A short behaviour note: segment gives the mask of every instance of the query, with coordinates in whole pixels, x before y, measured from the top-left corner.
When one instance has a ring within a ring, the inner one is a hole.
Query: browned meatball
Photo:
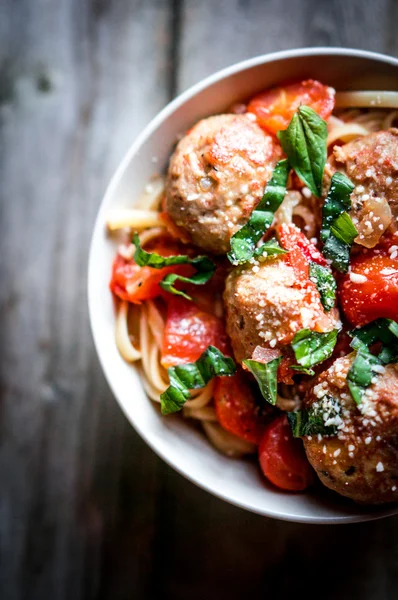
[[[315,286],[309,282],[305,287],[297,281],[295,270],[281,257],[258,264],[248,264],[233,270],[227,278],[224,296],[227,330],[230,337],[235,357],[238,362],[251,357],[256,346],[275,348],[289,343],[297,332],[305,328],[317,331],[330,331],[335,328],[338,320],[338,310],[333,310],[326,314],[321,303],[319,294]]]
[[[355,404],[347,386],[346,377],[353,361],[353,354],[336,360],[331,367],[320,375],[306,397],[305,406],[319,409],[326,424],[337,424],[337,436],[308,436],[303,438],[307,457],[323,483],[331,489],[360,503],[377,504],[398,501],[398,364],[393,364],[379,370],[383,371],[376,376],[373,384],[367,389],[360,407]],[[333,406],[340,412],[336,416]]]
[[[336,170],[344,172],[356,187],[351,195],[352,207],[350,214],[359,233],[356,242],[369,248],[374,247],[391,223],[393,217],[398,216],[398,129],[391,129],[387,131],[379,131],[357,139],[340,147],[336,146],[330,159],[326,171],[326,184],[330,179],[330,175]]]
[[[166,186],[166,210],[176,225],[184,229],[189,235],[193,243],[204,250],[216,254],[226,253],[230,247],[229,239],[247,220],[262,196],[266,182],[270,179],[273,168],[280,157],[281,151],[279,145],[246,115],[225,114],[211,117],[203,120],[193,127],[179,143],[170,161]]]

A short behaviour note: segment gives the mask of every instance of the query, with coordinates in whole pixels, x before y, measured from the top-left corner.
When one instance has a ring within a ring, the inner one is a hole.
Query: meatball
[[[319,294],[314,284],[309,281],[304,284],[298,280],[294,269],[284,261],[284,256],[255,265],[249,264],[234,269],[227,277],[224,295],[227,328],[236,360],[240,362],[251,357],[256,346],[269,347],[274,348],[289,344],[297,332],[305,328],[321,332],[330,331],[338,325],[338,309],[325,313],[321,303]]]
[[[193,127],[179,143],[170,161],[166,186],[166,210],[176,225],[188,233],[192,242],[203,250],[216,254],[225,254],[230,248],[229,239],[240,227],[246,223],[252,211],[262,197],[265,185],[270,178],[274,167],[281,154],[280,146],[255,123],[245,115],[226,114],[211,117],[203,120]]]
[[[321,374],[307,394],[304,404],[306,408],[315,407],[322,411],[323,420],[330,418],[337,427],[337,434],[333,436],[307,436],[303,438],[306,453],[309,460],[322,482],[331,489],[360,503],[377,504],[398,501],[398,364],[393,364],[381,368],[382,372],[375,377],[375,382],[366,390],[361,406],[357,406],[352,398],[347,385],[346,377],[354,359],[352,355],[337,359],[330,368]]]
[[[326,185],[330,179],[331,174],[337,170],[345,173],[356,187],[351,195],[352,207],[350,214],[359,233],[355,241],[359,244],[371,248],[375,246],[392,221],[392,217],[398,216],[398,129],[391,129],[387,131],[379,131],[357,139],[342,146],[335,146],[332,156],[329,160],[326,172]]]

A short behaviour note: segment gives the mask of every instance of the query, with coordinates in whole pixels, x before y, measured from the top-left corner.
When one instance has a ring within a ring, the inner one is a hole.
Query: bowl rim
[[[87,284],[89,319],[94,344],[101,367],[111,391],[129,422],[144,441],[158,456],[181,475],[202,489],[223,500],[237,507],[259,515],[284,521],[311,524],[342,524],[377,520],[398,513],[398,506],[385,508],[378,511],[354,515],[338,516],[325,518],[320,516],[305,517],[271,509],[260,509],[243,500],[238,501],[175,463],[166,454],[132,418],[124,404],[119,398],[114,387],[111,372],[101,345],[94,316],[94,303],[96,299],[93,292],[95,255],[94,250],[95,240],[99,235],[103,235],[103,213],[108,199],[113,193],[130,162],[145,141],[175,110],[204,89],[232,75],[259,65],[270,63],[279,60],[311,56],[337,56],[370,59],[398,67],[398,58],[386,54],[353,48],[333,47],[305,47],[262,54],[230,65],[200,80],[178,95],[156,114],[137,136],[125,154],[112,176],[99,205],[90,240]]]

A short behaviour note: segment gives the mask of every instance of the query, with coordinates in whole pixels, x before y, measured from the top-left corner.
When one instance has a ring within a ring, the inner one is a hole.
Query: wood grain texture
[[[307,46],[344,46],[394,54],[398,54],[398,41],[395,32],[395,20],[398,10],[395,0],[312,0],[231,0],[218,2],[185,0],[183,4],[181,22],[182,37],[179,54],[178,90],[182,90],[215,71],[236,62],[264,53]]]
[[[398,583],[397,519],[337,528],[296,525],[265,519],[229,506],[190,484],[155,457],[129,426],[108,389],[95,356],[88,326],[86,303],[86,272],[88,245],[95,214],[108,179],[138,130],[176,93],[215,70],[249,56],[283,48],[310,45],[343,45],[398,54],[398,43],[395,32],[398,9],[394,0],[301,0],[45,0],[0,0],[0,376],[0,477],[0,596],[2,600],[57,600],[173,598],[177,600],[250,596],[286,598],[303,591],[308,598],[394,600]]]
[[[8,20],[2,58],[1,155],[1,309],[2,445],[1,458],[2,484],[1,504],[2,526],[2,583],[9,598],[95,598],[102,586],[104,561],[114,561],[120,554],[107,555],[110,548],[122,546],[129,531],[129,545],[124,554],[126,588],[142,596],[151,570],[149,558],[157,500],[156,487],[157,459],[128,426],[105,383],[94,353],[87,320],[86,279],[88,245],[95,214],[109,177],[138,131],[168,100],[171,12],[167,2],[61,0],[56,2],[26,0],[1,5]],[[132,511],[126,498],[130,493],[134,489]]]

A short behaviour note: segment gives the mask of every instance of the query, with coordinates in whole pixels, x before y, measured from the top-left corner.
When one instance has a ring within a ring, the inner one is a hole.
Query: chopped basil
[[[290,170],[290,166],[287,160],[282,160],[277,163],[274,169],[271,179],[267,184],[262,198],[251,215],[247,223],[242,227],[232,236],[230,241],[231,247],[228,257],[231,263],[236,265],[245,263],[252,257],[256,250],[256,245],[266,231],[271,225],[273,221],[275,212],[279,207],[283,200],[286,192],[286,186],[288,177]]]
[[[353,243],[358,234],[358,232],[353,223],[351,218],[347,212],[343,212],[332,224],[330,230],[331,235],[332,235],[345,244],[350,247]]]
[[[331,310],[335,306],[336,292],[337,284],[330,270],[314,262],[311,262],[309,271],[310,279],[316,286],[320,295],[322,305],[327,312]]]
[[[356,346],[356,339],[366,346],[369,346],[378,341],[383,342],[383,344],[390,344],[391,342],[398,341],[398,324],[393,320],[385,318],[380,318],[360,328],[357,328],[349,331],[349,335],[353,338],[351,345],[354,349]]]
[[[288,412],[287,417],[294,437],[300,437],[319,434],[323,436],[334,436],[337,432],[337,424],[341,419],[340,415],[341,407],[337,400],[331,397],[326,397],[320,401],[314,402],[309,409],[305,409],[294,412]]]
[[[336,329],[326,333],[320,333],[312,331],[308,329],[303,329],[296,334],[291,345],[295,355],[298,365],[307,369],[325,360],[330,357],[332,353],[337,340],[338,329]]]
[[[266,363],[259,362],[251,359],[243,361],[243,364],[251,371],[258,383],[262,394],[265,400],[272,405],[276,405],[277,395],[277,373],[279,365],[282,359],[282,355]]]
[[[262,262],[268,258],[277,255],[286,254],[288,251],[282,248],[279,243],[275,238],[273,238],[266,242],[259,247],[254,251],[253,255],[258,261]]]
[[[351,202],[350,195],[354,189],[354,184],[344,175],[338,172],[336,172],[332,177],[329,191],[322,210],[322,226],[320,236],[322,241],[326,242],[330,235],[330,228],[337,217],[344,212],[348,211],[351,207]]]
[[[195,274],[191,277],[186,277],[176,274],[170,274],[166,275],[160,283],[159,282],[160,287],[166,291],[175,295],[179,295],[189,300],[192,300],[192,298],[184,292],[174,287],[174,282],[179,281],[186,283],[191,283],[197,285],[202,285],[206,283],[210,278],[214,272],[215,269],[207,271],[199,272]],[[204,267],[203,262],[199,266]],[[193,263],[190,263],[194,266],[197,266]]]
[[[348,213],[342,213],[334,222],[330,229],[330,237],[327,239],[323,249],[323,253],[326,258],[332,261],[333,266],[339,271],[344,273],[348,272],[351,246],[358,233]]]
[[[382,364],[386,365],[392,363],[398,362],[398,342],[395,342],[395,344],[391,344],[388,346],[383,346],[379,354],[378,353],[378,358]]]
[[[294,115],[287,129],[283,131],[279,131],[277,135],[292,167],[316,197],[320,197],[322,192],[322,182],[324,169],[327,157],[327,150],[326,146],[327,136],[327,127],[326,123],[314,110],[307,106],[300,106]]]
[[[149,253],[141,248],[139,237],[135,233],[133,241],[135,247],[134,260],[140,267],[148,266],[156,269],[160,269],[169,266],[183,264],[188,264],[194,267],[198,271],[191,277],[186,277],[176,274],[167,274],[159,284],[163,289],[173,294],[182,296],[189,300],[192,298],[182,291],[175,288],[173,283],[180,281],[197,285],[203,285],[211,278],[214,273],[216,266],[212,260],[206,256],[199,256],[192,259],[186,255],[179,255],[163,257],[155,252]]]
[[[347,212],[351,207],[351,202],[350,195],[355,187],[352,183],[345,175],[339,173],[335,173],[332,178],[329,191],[323,207],[323,217],[320,237],[324,244],[323,253],[326,258],[330,260],[335,268],[341,272],[347,272],[348,270],[351,246],[358,233],[350,217]]]
[[[349,263],[350,259],[350,247],[349,247],[334,236],[330,236],[326,241],[322,251],[323,255],[329,260],[330,260],[334,268],[340,272],[344,273],[348,272]]]
[[[315,375],[315,371],[312,369],[300,366],[301,365],[292,365],[288,367],[300,373],[307,374],[305,375],[313,376]]]
[[[381,365],[379,358],[370,353],[366,346],[363,345],[357,349],[354,361],[347,375],[347,382],[352,396],[357,405],[361,404],[363,395],[366,389],[372,382],[375,372],[376,374]]]
[[[352,396],[356,403],[360,405],[365,390],[371,383],[376,374],[380,372],[380,367],[397,361],[398,357],[398,323],[390,319],[380,318],[360,328],[354,329],[348,333],[353,338],[350,346],[357,351],[354,361],[347,375],[347,382]],[[382,347],[377,357],[369,351],[369,346],[377,342],[382,342]]]
[[[224,356],[220,350],[213,346],[209,346],[202,354],[196,362],[187,364],[177,365],[168,369],[168,373],[170,381],[170,385],[160,397],[161,403],[161,411],[164,415],[176,412],[181,410],[186,401],[191,398],[190,390],[197,389],[205,387],[212,378],[216,376],[233,375],[236,371],[236,367],[232,358]]]

